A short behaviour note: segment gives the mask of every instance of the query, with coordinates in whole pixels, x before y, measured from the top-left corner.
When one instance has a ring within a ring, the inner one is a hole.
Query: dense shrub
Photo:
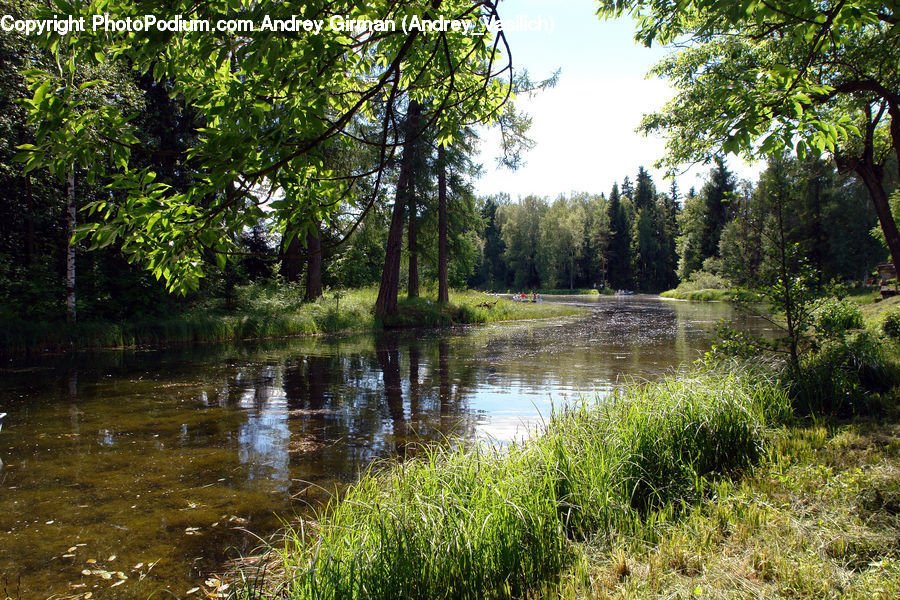
[[[816,331],[822,336],[829,338],[840,336],[853,329],[861,329],[863,325],[863,318],[859,306],[855,303],[848,301],[829,298],[819,302],[813,310],[813,324]]]
[[[900,309],[894,309],[886,314],[881,326],[883,333],[887,336],[896,340],[900,340]]]
[[[886,351],[884,344],[868,331],[857,331],[844,336],[825,339],[818,349],[810,353],[804,359],[798,371],[789,375],[791,388],[797,410],[805,414],[822,414],[844,416],[877,413],[881,408],[879,393],[886,392],[899,383],[897,364]]]

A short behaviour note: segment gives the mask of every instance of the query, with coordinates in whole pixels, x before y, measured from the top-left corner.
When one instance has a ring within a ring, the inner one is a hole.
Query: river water
[[[420,442],[484,438],[500,443],[529,434],[557,406],[608,391],[626,381],[656,378],[701,355],[711,344],[716,321],[736,318],[728,304],[688,303],[640,297],[574,297],[553,299],[587,306],[588,316],[551,321],[522,322],[440,331],[409,331],[396,334],[320,337],[237,345],[202,345],[157,351],[120,351],[3,365],[0,369],[0,412],[7,412],[0,437],[0,593],[26,599],[50,597],[143,598],[167,588],[179,598],[238,556],[250,554],[287,519],[322,503],[330,493],[354,480],[360,471],[379,457],[410,456]],[[759,330],[762,324],[741,318],[744,326]]]

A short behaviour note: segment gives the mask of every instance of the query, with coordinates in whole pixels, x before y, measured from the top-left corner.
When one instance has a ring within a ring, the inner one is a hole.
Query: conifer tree
[[[618,184],[614,183],[610,194],[608,211],[609,216],[610,238],[608,253],[609,260],[608,267],[608,274],[610,285],[615,288],[626,288],[631,287],[630,229],[621,199]],[[626,176],[625,183],[630,186],[630,182]]]

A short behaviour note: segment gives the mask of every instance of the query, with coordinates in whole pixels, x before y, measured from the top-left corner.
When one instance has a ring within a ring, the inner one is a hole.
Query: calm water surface
[[[454,438],[507,440],[524,435],[556,406],[585,396],[604,394],[623,381],[658,377],[709,349],[716,320],[734,317],[730,305],[670,302],[651,297],[558,298],[590,307],[587,318],[506,324],[449,331],[319,338],[236,346],[211,345],[162,351],[115,352],[26,364],[8,363],[0,367],[0,412],[8,412],[0,436],[0,592],[25,599],[50,597],[145,598],[164,588],[180,597],[238,555],[251,553],[261,543],[253,534],[272,535],[285,520],[323,501],[329,491],[353,481],[361,469],[377,458],[414,453],[413,442]]]

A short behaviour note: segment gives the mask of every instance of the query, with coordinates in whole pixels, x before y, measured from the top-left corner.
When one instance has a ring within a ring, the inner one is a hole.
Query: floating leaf
[[[74,558],[75,556],[75,554],[68,553],[61,556],[64,558]]]
[[[71,546],[73,547],[68,548],[67,552],[74,552],[78,549],[77,548],[76,546]]]
[[[91,575],[91,571],[87,569],[85,569],[81,571],[82,576],[83,575]]]
[[[141,569],[142,568],[144,564],[143,562],[139,562],[132,568],[135,570]]]
[[[124,572],[119,571],[115,573],[119,579],[124,580],[128,579],[128,576],[123,573]]]
[[[111,562],[112,561],[114,561],[117,557],[117,555],[113,554],[107,560]]]
[[[114,583],[110,586],[110,588],[115,587],[121,585],[125,583],[125,580],[121,580]]]
[[[190,589],[184,594],[186,595],[190,595],[195,593],[201,589],[199,587],[195,587]]]
[[[86,563],[87,562],[89,564],[95,564],[97,563],[96,559],[87,559]]]

